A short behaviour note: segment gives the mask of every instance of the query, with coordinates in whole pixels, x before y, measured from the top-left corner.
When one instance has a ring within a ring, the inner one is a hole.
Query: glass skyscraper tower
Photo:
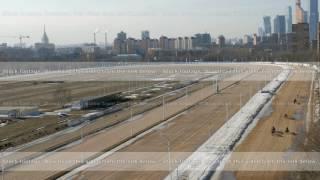
[[[310,12],[309,19],[309,29],[310,37],[310,41],[315,40],[317,40],[317,33],[319,17],[318,4],[318,0],[310,0],[310,9],[309,14]]]

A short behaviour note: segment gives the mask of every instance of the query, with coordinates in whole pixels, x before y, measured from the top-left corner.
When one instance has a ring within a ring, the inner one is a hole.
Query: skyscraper
[[[127,38],[127,34],[125,32],[121,31],[121,32],[117,34],[117,38],[121,41],[125,41]]]
[[[285,16],[283,15],[277,15],[274,20],[274,33],[279,34],[277,35],[285,34],[286,32],[286,25]]]
[[[293,25],[293,35],[291,48],[293,52],[299,51],[308,50],[310,46],[309,37],[309,25],[306,23],[298,23]]]
[[[292,26],[293,22],[292,17],[292,8],[290,5],[288,8],[287,20],[286,18],[287,22],[287,33],[291,33],[292,31]]]
[[[209,48],[211,45],[212,39],[210,34],[208,33],[205,33],[201,34],[195,34],[195,45],[196,47],[205,48]]]
[[[225,47],[226,41],[225,37],[222,35],[221,34],[218,38],[219,42],[219,47],[221,48]]]
[[[264,26],[265,34],[269,36],[270,34],[271,36],[271,17],[270,16],[267,16],[263,17],[264,22]]]
[[[305,12],[301,6],[301,0],[296,0],[296,21],[297,25],[299,23],[303,23],[305,19]]]
[[[261,27],[259,27],[258,30],[258,35],[261,37],[263,37],[265,33],[264,34],[264,29]]]
[[[304,11],[304,23],[309,23],[309,12],[308,11]]]
[[[141,36],[142,41],[143,40],[148,39],[150,39],[150,32],[148,31],[142,31]]]
[[[127,54],[127,34],[125,32],[121,31],[121,32],[117,34],[117,38],[114,41],[113,49],[114,53],[119,54]]]
[[[318,0],[310,0],[310,7],[309,11],[310,15],[309,20],[309,29],[310,37],[310,41],[317,40],[317,33],[319,17],[318,4]]]
[[[168,37],[164,36],[161,36],[159,41],[159,45],[161,49],[169,49],[169,41]]]

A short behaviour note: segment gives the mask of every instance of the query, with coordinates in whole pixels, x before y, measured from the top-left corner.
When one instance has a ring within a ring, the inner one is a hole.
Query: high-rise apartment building
[[[168,49],[170,50],[174,50],[175,49],[176,39],[172,38],[169,38],[168,41]]]
[[[142,31],[141,34],[141,39],[144,40],[146,39],[150,39],[150,32],[146,30],[147,31]]]
[[[179,50],[183,50],[184,48],[184,38],[180,37],[179,36],[176,40],[175,45],[175,49]]]
[[[310,48],[309,35],[309,24],[307,23],[299,23],[297,24],[293,24],[293,34],[291,50],[294,52],[303,50],[307,50]]]
[[[168,48],[169,50],[169,39],[165,36],[161,36],[159,42],[159,48],[167,50]]]
[[[218,41],[219,45],[220,49],[221,48],[225,47],[226,43],[226,40],[224,36],[222,35],[221,34],[218,38],[219,43]]]
[[[127,38],[127,34],[124,32],[122,31],[117,34],[117,39],[119,39],[121,41],[125,41]]]
[[[212,40],[211,35],[209,33],[206,33],[202,34],[196,34],[195,37],[195,47],[205,48],[209,48],[211,46]]]
[[[127,34],[125,32],[121,31],[121,32],[117,34],[117,38],[114,41],[113,48],[113,52],[117,54],[127,54],[127,41],[126,43],[127,38]]]

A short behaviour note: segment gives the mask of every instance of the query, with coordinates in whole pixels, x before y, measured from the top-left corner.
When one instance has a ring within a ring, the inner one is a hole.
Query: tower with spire
[[[41,42],[35,44],[35,49],[39,57],[39,58],[43,58],[48,59],[49,57],[53,57],[55,53],[55,45],[51,43],[50,42],[46,31],[46,27],[44,24],[43,34],[41,40]]]
[[[301,0],[296,0],[296,23],[304,23],[305,17],[305,12],[301,5]]]
[[[49,44],[49,40],[48,36],[46,32],[46,27],[44,24],[44,30],[43,35],[41,41],[43,44]]]

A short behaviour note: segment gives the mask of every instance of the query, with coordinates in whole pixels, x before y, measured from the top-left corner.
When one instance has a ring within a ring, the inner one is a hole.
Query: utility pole
[[[167,139],[167,144],[168,156],[169,170],[170,176],[170,180],[172,180],[172,176],[171,169],[172,169],[171,164],[171,146],[170,141],[171,140]]]
[[[319,28],[320,24],[318,22],[317,24],[317,58],[318,68],[320,68],[320,56],[319,58],[320,52],[320,41],[319,43],[320,39],[320,34],[319,30],[320,26]]]
[[[265,87],[267,84],[267,72],[265,72]]]
[[[188,86],[186,86],[186,97],[188,97]]]
[[[4,180],[4,168],[5,170],[4,165],[4,151],[1,151],[1,174],[2,180]]]
[[[226,121],[230,120],[229,119],[229,107],[228,103],[225,104],[226,108]]]
[[[130,92],[131,90],[131,78],[129,81],[128,91]]]
[[[96,29],[93,34],[94,36],[94,45],[96,46],[97,45],[97,41],[96,36],[100,31],[99,29]]]
[[[171,166],[171,143],[169,138],[165,135],[164,135],[162,131],[160,133],[161,137],[162,137],[167,141],[167,145],[168,161],[168,170],[170,174],[170,180],[171,180],[173,179],[171,171],[172,167]]]
[[[240,104],[239,102],[240,106],[240,110],[242,107],[242,93],[240,93]]]
[[[83,141],[83,130],[84,126],[82,127],[81,128],[81,144]]]
[[[215,90],[217,95],[218,94],[220,93],[219,90],[220,92],[219,87],[219,82],[217,77],[215,80],[215,87],[214,85],[214,81],[213,83],[213,87]]]
[[[131,107],[130,107],[130,121],[132,121],[133,120],[133,108],[131,104]],[[133,122],[131,122],[132,123],[132,126],[131,126],[131,137],[133,136]],[[129,122],[130,123],[130,122]]]
[[[163,94],[162,99],[163,103],[162,101],[163,107],[163,122],[165,119],[165,96]]]
[[[84,134],[83,130],[89,123],[89,121],[85,121],[84,123],[85,123],[81,128],[81,144],[83,142],[84,138]]]
[[[108,47],[108,44],[107,31],[105,33],[105,48],[107,51]]]

